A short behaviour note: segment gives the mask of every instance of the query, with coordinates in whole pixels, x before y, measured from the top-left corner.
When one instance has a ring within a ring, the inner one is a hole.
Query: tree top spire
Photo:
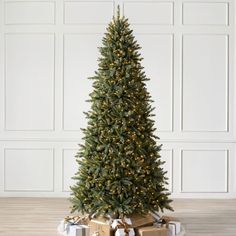
[[[117,11],[116,15],[119,20],[120,16],[120,5],[117,6]]]

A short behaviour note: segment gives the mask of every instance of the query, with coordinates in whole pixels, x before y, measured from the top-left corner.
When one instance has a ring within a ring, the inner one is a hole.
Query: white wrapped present
[[[66,235],[69,236],[90,236],[90,234],[89,227],[86,225],[70,225]]]
[[[169,221],[167,225],[168,229],[169,233],[168,231],[168,236],[173,236],[178,235],[181,231],[181,223],[177,221]]]
[[[58,233],[65,236],[90,236],[89,227],[84,223],[87,223],[87,217],[73,216],[68,216],[63,220],[62,220],[57,228]]]
[[[114,219],[112,224],[111,226],[115,231],[116,229],[115,233],[115,236],[125,236],[127,235],[131,236],[135,236],[135,233],[133,228],[132,227],[132,223],[130,218],[124,218],[123,220],[121,219]]]
[[[125,230],[126,229],[120,228],[116,230],[115,235],[116,236],[126,236],[128,232],[128,235],[130,236],[135,236],[135,233],[133,228],[129,228]]]
[[[90,236],[90,230],[88,226],[86,225],[78,225],[74,224],[74,225],[69,223],[65,223],[65,221],[61,221],[57,229],[59,234],[66,236]]]
[[[60,235],[66,235],[66,234],[68,223],[65,222],[65,220],[62,220],[59,225],[58,224],[57,230]]]

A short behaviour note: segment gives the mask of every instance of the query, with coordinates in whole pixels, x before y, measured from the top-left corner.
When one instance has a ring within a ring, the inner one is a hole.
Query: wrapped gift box
[[[67,228],[68,224],[64,222],[66,221],[64,220],[62,220],[59,225],[58,224],[57,230],[60,235],[65,235],[66,233]]]
[[[168,236],[173,236],[178,235],[181,231],[181,224],[178,218],[170,216],[162,216],[161,218],[162,222],[164,222],[169,231],[168,234]]]
[[[112,228],[115,229],[116,229],[117,226],[120,225],[121,221],[122,223],[122,219],[114,219],[111,225]],[[127,224],[131,226],[132,224],[132,222],[130,218],[124,218],[124,220],[126,223]]]
[[[58,233],[65,236],[90,236],[89,229],[90,228],[86,225],[82,225],[66,223],[63,219],[59,225],[57,229]]]
[[[115,231],[115,236],[125,236],[127,231],[128,233],[128,235],[131,236],[135,236],[135,233],[133,228],[132,227],[132,222],[130,218],[124,218],[122,222],[122,219],[114,219],[112,225],[111,225],[112,227]]]
[[[104,236],[110,236],[114,235],[114,232],[112,228],[111,227],[111,222],[105,218],[99,217],[100,218],[95,218],[90,220],[89,225],[91,234],[95,233],[96,231],[99,235]]]
[[[147,226],[146,227],[142,227],[138,228],[135,235],[138,236],[168,236],[168,229],[164,227]]]
[[[88,216],[68,216],[63,219],[57,228],[58,233],[65,236],[71,235],[74,236],[89,236],[89,229],[87,225],[87,224],[89,220]],[[76,226],[79,226],[77,229]]]
[[[67,231],[66,236],[90,236],[90,230],[88,226],[86,225],[70,225],[68,229],[68,233]]]
[[[178,221],[169,221],[167,225],[169,231],[169,235],[167,236],[173,236],[178,235],[181,231],[181,223]]]
[[[121,228],[119,230],[118,228],[115,232],[115,236],[126,236],[126,234],[125,229]],[[131,236],[135,236],[135,233],[133,228],[129,228],[128,231],[128,235]]]
[[[146,226],[152,226],[155,220],[154,219],[152,215],[150,214],[143,215],[137,214],[132,214],[134,215],[130,215],[129,218],[130,218],[132,223],[132,227],[135,228]]]
[[[154,226],[159,227],[164,227],[168,228],[168,236],[173,236],[178,235],[181,231],[181,224],[179,220],[175,217],[169,216],[162,216],[160,220],[154,223]]]

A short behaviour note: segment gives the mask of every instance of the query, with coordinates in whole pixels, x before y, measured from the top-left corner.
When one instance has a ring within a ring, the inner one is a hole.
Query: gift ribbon
[[[160,220],[164,221],[164,222],[168,223],[168,222],[173,220],[173,218],[166,216],[162,216]]]
[[[125,236],[129,236],[129,232],[130,230],[128,229],[132,227],[132,225],[131,225],[124,221],[126,220],[122,219],[122,220],[117,222],[119,223],[116,227],[116,229],[121,228],[123,228],[125,233]]]
[[[70,224],[71,225],[77,225],[86,224],[86,223],[89,219],[89,217],[87,216],[82,217],[78,216],[66,216],[64,219],[66,223]]]
[[[97,231],[95,231],[92,236],[100,236],[100,233]]]
[[[175,223],[168,223],[168,225],[173,225],[174,226],[175,236],[177,233],[177,228]]]
[[[156,222],[156,223],[161,225],[161,227],[165,227],[167,223],[168,225],[168,222],[164,219],[161,218],[161,219]]]

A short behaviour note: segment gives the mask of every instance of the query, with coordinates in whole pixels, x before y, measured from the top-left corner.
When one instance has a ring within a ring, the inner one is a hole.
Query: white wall
[[[5,1],[1,0],[0,63],[0,196],[69,196],[70,177],[77,171],[74,156],[81,139],[80,128],[86,125],[83,112],[89,109],[85,102],[91,89],[91,82],[85,78],[93,75],[97,67],[98,48],[101,44],[101,38],[117,4],[120,3],[133,28],[138,41],[141,45],[147,75],[152,78],[148,86],[155,101],[156,111],[156,121],[163,146],[162,156],[166,161],[165,168],[168,172],[170,187],[173,197],[236,197],[236,170],[235,153],[236,141],[235,116],[234,33],[234,22],[235,8],[233,0],[222,0],[192,1],[186,0],[136,1],[81,1],[77,0],[69,1],[58,0],[52,1]]]

